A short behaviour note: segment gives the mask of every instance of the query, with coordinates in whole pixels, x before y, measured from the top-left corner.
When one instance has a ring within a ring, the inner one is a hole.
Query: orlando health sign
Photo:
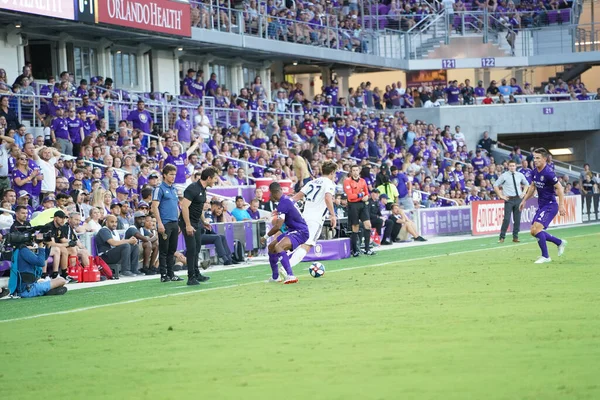
[[[174,35],[190,37],[191,33],[190,6],[189,2],[184,2],[164,0],[96,0],[95,9],[95,15],[96,23],[103,23]]]

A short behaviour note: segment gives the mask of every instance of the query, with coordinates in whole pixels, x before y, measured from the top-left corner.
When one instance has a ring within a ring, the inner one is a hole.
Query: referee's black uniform
[[[188,273],[188,279],[194,278],[200,282],[207,281],[209,277],[201,275],[198,266],[199,253],[201,249],[201,245],[202,217],[204,205],[206,201],[206,188],[198,181],[189,185],[185,190],[183,195],[185,199],[190,200],[189,211],[189,216],[190,222],[195,231],[194,235],[191,236],[187,235],[185,222],[182,215],[180,215],[179,222],[179,226],[184,236],[186,247],[186,254]]]

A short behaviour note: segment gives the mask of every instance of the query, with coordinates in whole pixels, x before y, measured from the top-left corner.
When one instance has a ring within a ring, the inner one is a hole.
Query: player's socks
[[[279,254],[273,254],[269,253],[269,261],[272,271],[272,278],[276,280],[279,276],[278,268],[278,264]]]
[[[284,251],[278,254],[281,258],[281,263],[289,277],[290,276],[294,276],[292,268],[290,264],[290,259],[286,251]]]
[[[355,253],[359,251],[359,243],[358,245],[359,239],[358,232],[352,232],[351,235],[351,248],[353,253]]]
[[[549,258],[549,256],[546,239],[546,232],[544,231],[540,231],[539,233],[534,236],[538,239],[538,244],[540,248],[542,253],[542,257]]]
[[[368,252],[370,248],[370,242],[371,230],[369,229],[363,229],[364,233],[365,247],[365,252]]]
[[[300,247],[295,250],[290,258],[290,263],[291,267],[293,267],[301,262],[306,255],[307,251],[304,247]]]
[[[559,246],[562,244],[562,240],[558,238],[553,236],[547,232],[545,232],[546,236],[546,240],[551,242],[556,245]]]

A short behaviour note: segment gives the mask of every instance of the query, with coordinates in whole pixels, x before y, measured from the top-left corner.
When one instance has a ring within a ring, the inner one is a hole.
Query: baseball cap
[[[43,197],[42,203],[45,203],[49,201],[55,202],[55,198],[51,197],[45,197],[44,199]]]
[[[111,211],[114,207],[121,207],[121,203],[117,202],[115,203],[113,202],[110,206]]]
[[[380,193],[379,189],[374,189],[373,188],[372,193]]]
[[[63,212],[65,211],[59,210],[54,213],[54,217],[65,218],[67,218],[67,215]]]
[[[98,83],[98,78],[96,77],[92,77],[90,80],[91,83]]]
[[[123,186],[119,186],[116,191],[118,193],[125,194],[129,194],[129,191],[125,188]]]
[[[144,201],[140,201],[138,204],[138,208],[147,207],[148,209],[149,205],[149,204]]]
[[[187,72],[188,74],[190,73],[194,73],[197,71],[192,68],[189,68]]]
[[[29,196],[29,193],[25,190],[20,190],[18,193],[18,197],[20,198],[22,197]]]
[[[380,199],[387,199],[385,200],[389,199],[389,198],[387,194],[381,194],[380,197]]]
[[[136,211],[133,216],[135,220],[135,218],[145,217],[146,215],[146,214],[140,211]]]
[[[148,179],[157,179],[158,177],[159,176],[155,173],[151,173],[148,177]]]

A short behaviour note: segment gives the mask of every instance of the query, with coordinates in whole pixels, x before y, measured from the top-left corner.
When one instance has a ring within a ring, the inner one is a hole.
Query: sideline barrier
[[[471,215],[472,221],[472,235],[496,234],[500,232],[502,223],[504,216],[504,200],[493,200],[491,201],[477,201],[472,203]],[[557,215],[549,226],[551,227],[578,224],[582,224],[582,200],[580,195],[572,195],[570,196],[565,196],[565,205],[567,213],[564,217]],[[538,207],[537,198],[532,198],[527,201],[521,215],[521,232],[529,230]],[[512,227],[512,219],[507,231],[511,233]]]
[[[304,262],[309,261],[337,260],[342,259],[349,258],[351,249],[350,242],[350,238],[338,238],[340,239],[322,240],[318,240],[316,244],[307,254],[303,260]]]
[[[419,233],[424,236],[438,236],[443,235],[466,234],[471,233],[471,206],[453,206],[451,207],[421,208],[416,210],[416,221],[418,225]]]

